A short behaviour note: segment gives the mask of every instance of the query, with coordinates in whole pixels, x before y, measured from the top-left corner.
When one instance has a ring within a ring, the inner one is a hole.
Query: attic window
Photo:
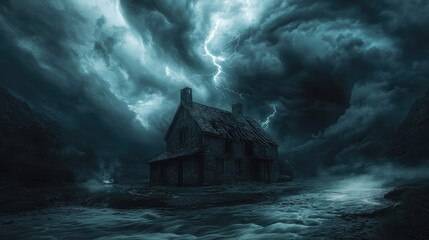
[[[180,129],[179,132],[179,145],[184,145],[182,144],[186,143],[187,139],[188,129],[187,127],[184,127]]]

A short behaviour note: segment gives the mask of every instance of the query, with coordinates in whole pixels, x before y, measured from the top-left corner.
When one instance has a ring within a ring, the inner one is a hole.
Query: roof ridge
[[[194,105],[194,103],[205,107],[214,109],[229,113],[233,114],[232,113],[231,111],[230,113],[230,111],[215,107],[211,106],[196,102],[193,102]]]
[[[220,108],[218,108],[211,106],[200,103],[193,101],[193,105],[194,103],[205,107],[214,109],[218,110],[232,114],[232,111],[225,110]],[[257,121],[253,119],[254,118],[248,115],[244,115],[243,113],[243,117],[248,118],[249,118],[254,121],[257,122]]]

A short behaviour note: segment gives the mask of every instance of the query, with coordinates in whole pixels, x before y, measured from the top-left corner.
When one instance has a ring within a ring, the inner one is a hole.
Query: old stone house
[[[192,101],[192,88],[183,88],[180,93],[180,103],[165,135],[166,147],[166,152],[149,161],[150,171],[150,183],[154,185],[206,185],[245,181],[273,182],[278,178],[278,145],[261,127],[258,123],[251,118],[243,114],[243,107],[240,103],[232,105],[232,112],[223,110],[197,103]]]

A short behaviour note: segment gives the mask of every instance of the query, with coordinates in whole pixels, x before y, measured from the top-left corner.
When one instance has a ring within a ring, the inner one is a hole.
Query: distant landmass
[[[78,170],[84,174],[97,168],[97,157],[90,146],[86,146],[83,142],[88,142],[84,139],[84,135],[73,129],[67,129],[57,122],[45,115],[35,110],[24,101],[16,97],[6,89],[0,88],[0,179],[4,181],[47,182],[69,182],[76,181],[78,176],[75,174]]]
[[[415,101],[405,119],[399,127],[397,132],[395,142],[390,154],[392,154],[399,157],[400,161],[411,164],[416,164],[428,159],[429,153],[429,90],[424,96]]]
[[[0,88],[0,181],[13,181],[57,183],[93,180],[101,182],[107,179],[117,181],[118,175],[122,173],[121,180],[132,181],[146,181],[146,172],[147,168],[145,159],[137,154],[124,152],[119,154],[116,152],[98,148],[96,139],[89,139],[86,134],[77,129],[69,129],[58,122],[39,112],[4,88]]]

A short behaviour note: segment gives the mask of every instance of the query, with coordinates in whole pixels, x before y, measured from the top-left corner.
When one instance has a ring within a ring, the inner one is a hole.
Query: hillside
[[[55,181],[68,181],[73,179],[72,173],[64,168],[55,154],[62,149],[63,144],[61,135],[63,130],[57,123],[40,113],[35,111],[25,102],[14,97],[11,93],[4,89],[0,89],[0,167],[1,179],[6,180]]]
[[[420,162],[427,159],[429,155],[429,90],[424,96],[416,101],[412,106],[406,117],[398,129],[393,147],[391,151],[392,154],[399,157],[401,161],[405,161],[412,164]]]

